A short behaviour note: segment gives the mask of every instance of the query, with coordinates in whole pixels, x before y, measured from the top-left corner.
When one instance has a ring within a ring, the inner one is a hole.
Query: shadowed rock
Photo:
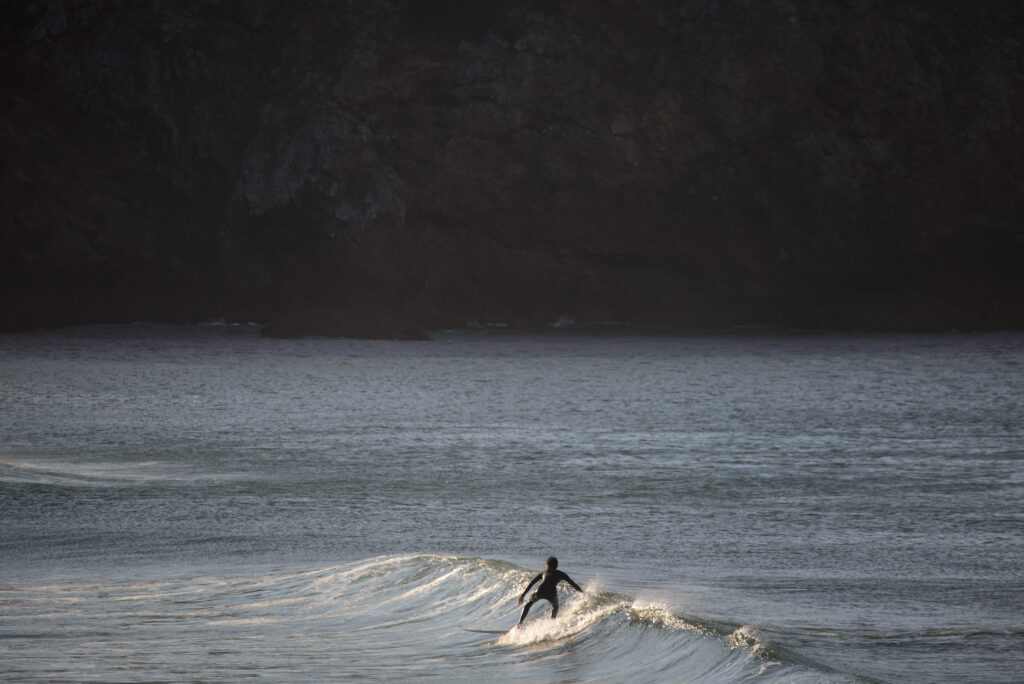
[[[677,327],[742,324],[798,325],[821,328],[938,329],[1024,327],[1024,132],[1015,113],[1024,110],[1024,4],[988,1],[969,3],[916,0],[805,3],[734,1],[517,2],[498,0],[252,3],[161,2],[5,2],[0,10],[4,103],[0,114],[0,329],[120,320],[259,320],[273,330],[354,330],[371,336],[482,320],[537,325],[561,316]],[[291,301],[307,302],[316,315],[282,315]]]

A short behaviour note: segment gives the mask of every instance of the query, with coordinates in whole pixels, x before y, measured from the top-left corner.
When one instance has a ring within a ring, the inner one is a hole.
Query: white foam
[[[158,482],[192,482],[211,479],[228,480],[243,477],[239,474],[223,473],[218,474],[187,472],[181,466],[161,461],[151,460],[132,462],[119,462],[73,461],[45,458],[6,457],[0,456],[0,482],[61,485],[100,486],[115,484],[142,484]]]

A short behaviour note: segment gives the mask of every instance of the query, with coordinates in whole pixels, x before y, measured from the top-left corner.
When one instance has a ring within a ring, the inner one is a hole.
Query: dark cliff
[[[516,2],[497,0],[82,2],[5,2],[0,8],[4,95],[0,121],[0,329],[105,321],[231,319],[265,321],[271,334],[416,335],[416,330],[474,320],[540,325],[562,316],[683,327],[757,323],[832,328],[921,329],[1024,328],[1024,44],[1024,5],[1010,2],[698,0]]]

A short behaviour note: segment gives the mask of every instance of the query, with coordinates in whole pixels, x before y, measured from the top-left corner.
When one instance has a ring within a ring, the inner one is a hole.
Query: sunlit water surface
[[[1024,672],[1024,336],[1020,334],[878,335],[750,334],[656,337],[609,331],[523,335],[496,331],[441,332],[429,343],[262,339],[253,325],[91,327],[0,338],[0,678],[21,681],[335,680],[653,682],[814,681],[1013,682]],[[564,587],[562,615],[553,622],[539,606],[521,633],[489,634],[464,629],[508,629],[518,617],[514,599],[551,553],[587,592],[580,597]]]

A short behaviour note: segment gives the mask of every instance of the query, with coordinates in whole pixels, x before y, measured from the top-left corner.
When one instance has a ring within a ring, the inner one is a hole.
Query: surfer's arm
[[[584,594],[584,590],[571,579],[568,575],[563,573],[563,579],[567,582],[577,591]]]
[[[542,578],[543,573],[539,573],[536,577],[534,577],[524,590],[520,596],[518,600],[518,604],[522,603],[527,593],[532,586]]]

